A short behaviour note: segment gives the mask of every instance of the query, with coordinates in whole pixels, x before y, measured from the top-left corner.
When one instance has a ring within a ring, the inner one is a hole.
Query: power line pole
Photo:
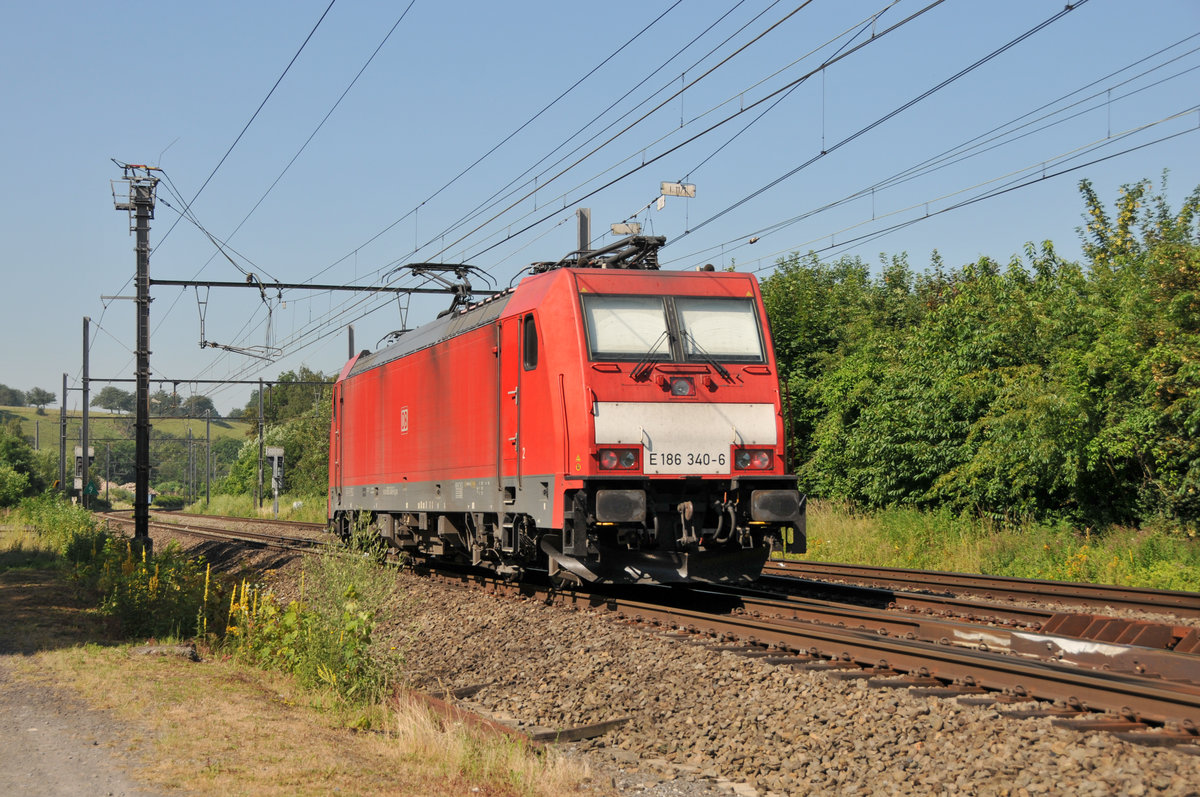
[[[194,500],[195,490],[195,462],[192,431],[189,423],[187,430],[187,463],[186,467],[187,489],[187,499],[190,504]]]
[[[263,481],[264,477],[263,468],[264,446],[264,420],[263,385],[260,379],[258,394],[258,463],[256,489],[256,501],[257,509],[261,510],[263,503]]]
[[[135,248],[137,261],[136,282],[136,324],[137,336],[136,351],[135,488],[134,519],[135,523],[134,548],[152,552],[152,543],[148,534],[149,512],[149,440],[150,436],[149,407],[150,352],[149,345],[149,255],[149,223],[154,214],[156,186],[159,179],[150,173],[158,170],[142,165],[120,164],[124,173],[123,179],[129,186],[123,202],[114,194],[115,207],[131,214],[136,241]]]
[[[67,392],[68,374],[63,373],[62,399],[60,413],[60,440],[59,485],[65,496],[70,494],[66,485],[66,450],[67,428]]]
[[[89,461],[89,336],[90,318],[84,315],[82,331],[82,418],[81,445],[83,461],[82,472],[82,486],[80,490],[80,504],[84,509],[88,509]]]
[[[211,451],[211,436],[210,432],[211,414],[211,409],[206,415],[206,443],[205,488],[205,497],[206,511],[211,500],[210,491],[211,474],[212,470]]]

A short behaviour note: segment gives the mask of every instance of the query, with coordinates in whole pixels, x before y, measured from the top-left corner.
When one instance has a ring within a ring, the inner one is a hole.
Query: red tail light
[[[774,452],[770,449],[737,449],[734,454],[734,467],[738,470],[770,470],[773,466]]]
[[[598,462],[601,470],[612,470],[631,471],[640,469],[640,453],[638,449],[628,448],[607,448],[597,451]]]

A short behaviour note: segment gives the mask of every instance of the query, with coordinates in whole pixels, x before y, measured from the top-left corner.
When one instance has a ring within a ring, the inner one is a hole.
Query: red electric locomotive
[[[409,332],[380,352],[363,352],[347,363],[334,388],[331,432],[329,514],[334,528],[346,532],[355,513],[367,513],[379,534],[395,547],[518,573],[526,567],[544,567],[561,581],[614,582],[746,581],[757,577],[773,545],[789,533],[792,550],[804,551],[805,503],[785,469],[781,404],[776,365],[757,282],[752,275],[717,271],[667,272],[657,269],[657,250],[666,239],[639,236],[553,264],[541,263],[515,287]]]

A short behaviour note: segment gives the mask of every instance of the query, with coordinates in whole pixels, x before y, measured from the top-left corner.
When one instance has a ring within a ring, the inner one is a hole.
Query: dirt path
[[[82,702],[55,689],[12,676],[9,656],[0,657],[0,738],[5,739],[0,751],[0,794],[39,796],[152,795],[139,787],[124,773],[132,764],[126,751],[128,746],[111,719],[103,713],[88,709]]]
[[[0,573],[0,740],[0,794],[36,797],[43,795],[144,795],[153,794],[138,787],[126,773],[134,765],[126,729],[105,713],[93,710],[73,695],[38,681],[36,674],[18,673],[25,657],[37,651],[86,642],[104,642],[108,636],[100,620],[81,611],[81,604],[52,572],[37,570],[8,570]]]

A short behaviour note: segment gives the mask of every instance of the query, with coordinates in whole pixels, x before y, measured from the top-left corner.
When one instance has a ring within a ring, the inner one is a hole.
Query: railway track
[[[246,542],[286,550],[302,550],[320,547],[328,543],[315,535],[325,529],[323,524],[267,519],[196,515],[167,515],[171,519],[166,521],[161,514],[152,515],[149,525],[151,529],[174,532],[181,532],[212,539]],[[107,521],[129,529],[133,526],[132,516],[127,513],[111,512],[99,514]],[[302,530],[308,532],[308,536],[281,533],[285,530],[291,532]],[[279,529],[279,531],[254,531],[250,527]]]
[[[1079,730],[1133,731],[1132,740],[1146,743],[1195,742],[1200,725],[1200,657],[1190,654],[1163,654],[1159,659],[1149,647],[1110,645],[1106,654],[1093,643],[1055,639],[1050,635],[1008,635],[987,627],[959,628],[968,637],[936,636],[936,631],[877,616],[848,616],[845,609],[799,611],[792,603],[753,604],[735,612],[697,610],[618,598],[547,591],[541,598],[605,610],[622,619],[659,628],[684,640],[705,640],[778,665],[805,670],[830,670],[838,677],[863,678],[876,687],[910,687],[932,696],[959,696],[992,702],[1041,701],[1057,705],[1032,712],[1073,720]],[[1149,672],[1144,665],[1153,661],[1163,672]],[[1038,646],[1055,645],[1057,651],[1038,652]],[[1016,643],[1016,636],[1028,643],[1027,650]],[[1168,728],[1144,737],[1155,726]]]
[[[912,591],[917,590],[958,595],[969,594],[994,600],[1031,601],[1043,605],[1082,607],[1098,610],[1115,609],[1174,614],[1179,617],[1200,618],[1200,592],[1159,590],[1107,585],[945,572],[875,567],[823,562],[807,562],[771,559],[764,568],[764,577],[848,583],[887,589]]]
[[[446,580],[479,586],[491,592],[534,597],[545,602],[606,612],[621,620],[654,628],[682,641],[699,642],[782,666],[831,672],[832,677],[865,679],[870,686],[911,688],[923,694],[1002,704],[1038,700],[1042,705],[1019,716],[1049,715],[1078,730],[1103,729],[1148,744],[1195,744],[1200,732],[1200,655],[1163,646],[1084,638],[1045,630],[1050,621],[1064,613],[1020,608],[1018,616],[985,624],[897,610],[904,596],[880,608],[750,590],[661,590],[668,600],[636,600],[617,594],[574,592],[460,572],[439,575]],[[257,520],[191,517],[184,523],[172,516],[172,522],[152,521],[155,528],[277,547],[310,549],[322,543],[312,538],[227,527],[236,523],[295,530],[299,525]],[[106,515],[115,522],[131,522],[127,516]],[[322,527],[310,523],[302,529],[311,534]],[[212,520],[225,528],[206,525]]]
[[[1076,730],[1106,730],[1144,744],[1195,744],[1200,738],[1200,656],[1124,644],[1096,642],[975,625],[906,619],[896,613],[802,601],[696,590],[665,603],[511,583],[459,573],[444,577],[456,581],[475,581],[489,591],[516,594],[575,607],[608,612],[619,619],[651,627],[687,642],[700,642],[790,668],[828,671],[836,678],[865,679],[869,686],[911,688],[920,694],[1001,704],[1039,700],[1040,706],[1012,716],[1050,716]],[[671,605],[680,603],[705,604],[694,607]]]

